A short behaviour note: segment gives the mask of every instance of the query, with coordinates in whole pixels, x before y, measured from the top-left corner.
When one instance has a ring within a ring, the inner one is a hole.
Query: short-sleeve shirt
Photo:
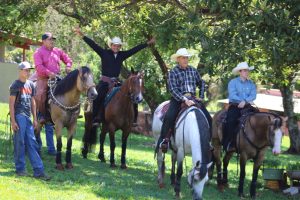
[[[20,114],[30,117],[31,115],[31,99],[34,95],[35,96],[36,91],[35,90],[34,84],[32,81],[28,80],[26,82],[22,82],[19,80],[15,80],[11,85],[9,89],[10,91],[10,96],[16,96],[15,109],[15,115]]]

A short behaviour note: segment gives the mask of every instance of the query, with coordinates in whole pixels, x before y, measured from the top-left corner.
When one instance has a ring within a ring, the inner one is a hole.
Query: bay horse
[[[193,167],[188,176],[188,182],[193,191],[193,199],[197,200],[202,199],[202,195],[205,183],[208,181],[208,169],[213,162],[210,162],[211,158],[210,143],[209,145],[210,137],[209,124],[202,111],[198,108],[192,106],[182,113],[176,123],[175,130],[175,135],[171,136],[172,161],[171,180],[171,184],[174,185],[174,189],[176,197],[180,197],[180,184],[183,171],[183,159],[187,153],[192,153],[192,159]],[[154,113],[152,127],[153,134],[156,139],[156,145],[160,136],[161,128],[163,123],[161,117],[163,108],[169,101],[165,101],[158,106]],[[157,155],[158,175],[158,182],[160,187],[164,187],[163,181],[165,173],[165,157],[161,149],[158,149]],[[176,178],[175,175],[175,165],[177,161],[177,167]]]
[[[137,104],[143,101],[144,83],[143,79],[145,75],[141,72],[134,72],[132,71],[128,78],[122,84],[119,89],[107,104],[105,108],[105,120],[102,124],[102,127],[100,137],[100,150],[98,156],[102,163],[106,161],[104,154],[104,144],[105,138],[107,133],[109,133],[110,143],[110,168],[116,168],[114,153],[116,144],[115,143],[115,132],[120,129],[122,132],[122,142],[121,165],[121,169],[126,169],[126,156],[127,140],[133,123],[134,117],[134,104]],[[85,113],[86,122],[85,127],[85,132],[83,138],[83,144],[82,153],[84,158],[88,157],[87,156],[88,150],[92,145],[96,143],[97,134],[97,130],[95,127],[91,127],[92,116],[90,112]]]
[[[250,187],[250,194],[251,198],[255,198],[256,194],[256,183],[259,169],[264,159],[265,152],[270,145],[274,155],[278,155],[281,150],[281,146],[282,132],[281,128],[283,123],[281,117],[274,113],[260,112],[255,112],[247,115],[242,122],[236,138],[237,138],[236,142],[237,152],[240,156],[239,160],[240,166],[240,172],[238,194],[240,197],[244,197],[243,188],[245,176],[245,168],[247,160],[253,159],[254,163],[253,166],[252,179]],[[228,181],[227,168],[234,151],[229,152],[225,152],[225,155],[223,159],[223,173],[221,167],[221,153],[222,149],[223,127],[222,117],[224,119],[227,111],[224,109],[217,112],[213,117],[212,134],[212,144],[214,148],[213,152],[214,162],[216,164],[217,172],[217,181],[218,189],[223,192],[224,188],[228,186]]]
[[[66,162],[66,168],[69,169],[73,168],[71,158],[71,154],[72,142],[73,136],[76,131],[77,119],[80,112],[80,97],[82,93],[87,95],[88,99],[95,99],[97,95],[93,78],[91,71],[88,67],[84,66],[70,72],[66,77],[59,81],[54,86],[49,88],[50,94],[50,103],[49,107],[52,120],[54,124],[57,144],[56,165],[56,169],[60,170],[64,170],[61,159],[62,143],[62,130],[65,126],[68,132],[67,139]]]

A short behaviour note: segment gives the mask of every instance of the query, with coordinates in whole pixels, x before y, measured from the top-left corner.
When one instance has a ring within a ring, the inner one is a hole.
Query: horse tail
[[[93,145],[96,145],[97,139],[97,127],[93,127],[92,124],[92,113],[90,112],[86,112],[85,114],[84,112],[85,120],[85,128],[84,135],[82,139],[83,143],[85,144],[89,151],[91,150]]]

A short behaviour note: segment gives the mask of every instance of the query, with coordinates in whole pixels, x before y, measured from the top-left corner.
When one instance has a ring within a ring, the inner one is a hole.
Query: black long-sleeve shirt
[[[83,40],[101,57],[102,65],[102,75],[109,77],[118,77],[120,73],[121,69],[122,62],[132,55],[145,48],[149,45],[145,44],[147,43],[138,45],[137,46],[129,50],[125,51],[120,51],[118,52],[116,57],[111,49],[104,49],[98,45],[91,39],[85,36],[84,35]]]

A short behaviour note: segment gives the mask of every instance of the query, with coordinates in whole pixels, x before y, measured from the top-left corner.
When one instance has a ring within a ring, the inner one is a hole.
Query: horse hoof
[[[103,163],[107,162],[106,161],[104,155],[102,155],[98,154],[98,159]]]
[[[223,186],[226,188],[230,188],[229,184],[228,183],[224,183]]]
[[[119,167],[122,169],[127,169],[127,168],[126,164],[123,164]]]
[[[115,168],[117,167],[115,163],[111,163],[113,164],[110,164],[110,168],[114,169]]]
[[[220,192],[224,192],[224,188],[225,190],[224,185],[218,185],[218,191]]]
[[[159,183],[159,188],[164,188],[165,187],[164,183]]]
[[[175,197],[176,199],[180,199],[181,198],[180,195],[181,197],[180,193],[181,192],[176,192]]]
[[[239,195],[237,195],[241,198],[239,199],[245,199],[245,195],[243,193],[239,193]]]
[[[67,163],[65,167],[67,168],[65,169],[73,169],[74,168],[72,164],[73,163]]]
[[[61,164],[57,164],[55,168],[58,170],[63,171],[64,169],[63,165]]]

